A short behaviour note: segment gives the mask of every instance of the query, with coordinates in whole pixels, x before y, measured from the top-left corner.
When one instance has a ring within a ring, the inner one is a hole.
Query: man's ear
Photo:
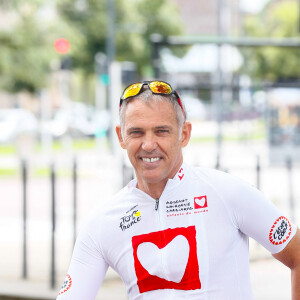
[[[191,135],[192,126],[190,122],[185,122],[183,125],[182,129],[181,146],[183,147],[187,146],[188,142],[189,142]]]
[[[116,129],[116,131],[120,145],[123,149],[126,149],[125,143],[124,143],[121,131],[121,129],[120,125],[117,125],[115,131]]]

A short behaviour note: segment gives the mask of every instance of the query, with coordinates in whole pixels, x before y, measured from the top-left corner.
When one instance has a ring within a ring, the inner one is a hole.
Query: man
[[[300,234],[298,229],[255,189],[238,179],[220,171],[190,167],[183,162],[182,148],[188,144],[191,133],[191,124],[186,121],[186,113],[179,97],[169,84],[157,81],[132,84],[125,90],[120,102],[120,124],[116,129],[121,147],[126,150],[137,177],[124,188],[99,212],[78,236],[68,274],[57,299],[94,300],[109,265],[118,272],[127,287],[127,292],[130,299],[167,299],[246,300],[254,299],[251,292],[249,270],[248,236],[253,237],[273,254],[273,256],[292,269],[292,300],[300,300]]]

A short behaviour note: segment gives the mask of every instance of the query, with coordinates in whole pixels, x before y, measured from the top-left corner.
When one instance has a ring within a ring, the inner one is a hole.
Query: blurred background
[[[91,212],[126,184],[134,175],[124,152],[119,147],[113,130],[118,121],[118,103],[122,90],[133,81],[159,79],[169,82],[179,93],[186,107],[193,129],[190,145],[184,150],[186,162],[200,166],[220,169],[242,178],[258,188],[289,217],[299,226],[300,166],[300,0],[215,0],[211,1],[193,0],[0,0],[0,299],[55,299],[68,268],[76,235]],[[271,259],[269,254],[255,242],[250,240],[251,277],[256,300],[277,300],[291,299],[289,272],[283,265]],[[125,288],[116,274],[110,269],[96,299],[127,299]]]

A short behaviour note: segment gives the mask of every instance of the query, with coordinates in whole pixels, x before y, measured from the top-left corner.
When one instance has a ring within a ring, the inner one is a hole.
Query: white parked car
[[[74,102],[69,110],[64,109],[60,109],[55,112],[53,118],[50,120],[42,122],[41,131],[42,132],[52,136],[54,138],[61,138],[65,135],[69,135],[74,138],[81,137],[88,137],[101,136],[106,133],[109,128],[110,124],[110,113],[106,110],[98,111],[93,107],[87,106],[82,103]]]
[[[23,135],[36,136],[38,131],[38,122],[35,116],[30,111],[23,109],[18,108],[14,109],[0,109],[0,143],[6,143],[15,141],[15,139]]]
[[[194,97],[188,96],[183,95],[182,98],[186,109],[187,115],[188,120],[193,121],[197,120],[197,121],[201,120],[205,120],[208,114],[207,108],[206,107],[200,99]]]

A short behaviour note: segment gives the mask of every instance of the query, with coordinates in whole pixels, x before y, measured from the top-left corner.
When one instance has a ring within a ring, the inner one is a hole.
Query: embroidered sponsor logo
[[[132,242],[134,261],[134,266],[137,278],[137,283],[140,293],[161,289],[193,290],[197,289],[201,289],[201,284],[199,276],[199,268],[197,254],[196,229],[195,226],[168,229],[132,237]],[[169,256],[169,260],[164,260],[164,268],[161,267],[161,262],[165,256]]]
[[[193,209],[188,199],[181,199],[179,200],[175,200],[167,201],[166,204],[166,212],[169,213],[183,213],[188,211],[193,210]]]
[[[194,208],[196,209],[200,209],[207,208],[208,204],[207,206],[207,197],[205,194],[204,196],[194,197]]]
[[[288,219],[283,216],[281,216],[276,220],[271,229],[269,235],[269,239],[271,243],[275,245],[279,245],[285,243],[289,238],[291,234],[291,225]]]
[[[166,209],[167,217],[181,216],[194,214],[199,213],[203,213],[208,212],[208,202],[207,197],[205,194],[204,196],[194,197],[194,203],[193,205],[189,199],[183,199],[167,201],[166,204]]]
[[[120,223],[119,227],[120,227],[122,231],[124,231],[140,221],[141,221],[141,215],[140,211],[136,209],[137,205],[136,205],[127,212],[126,215],[120,218]]]
[[[62,286],[60,290],[58,295],[60,295],[68,291],[70,288],[72,284],[72,280],[70,275],[68,274],[67,274]]]

